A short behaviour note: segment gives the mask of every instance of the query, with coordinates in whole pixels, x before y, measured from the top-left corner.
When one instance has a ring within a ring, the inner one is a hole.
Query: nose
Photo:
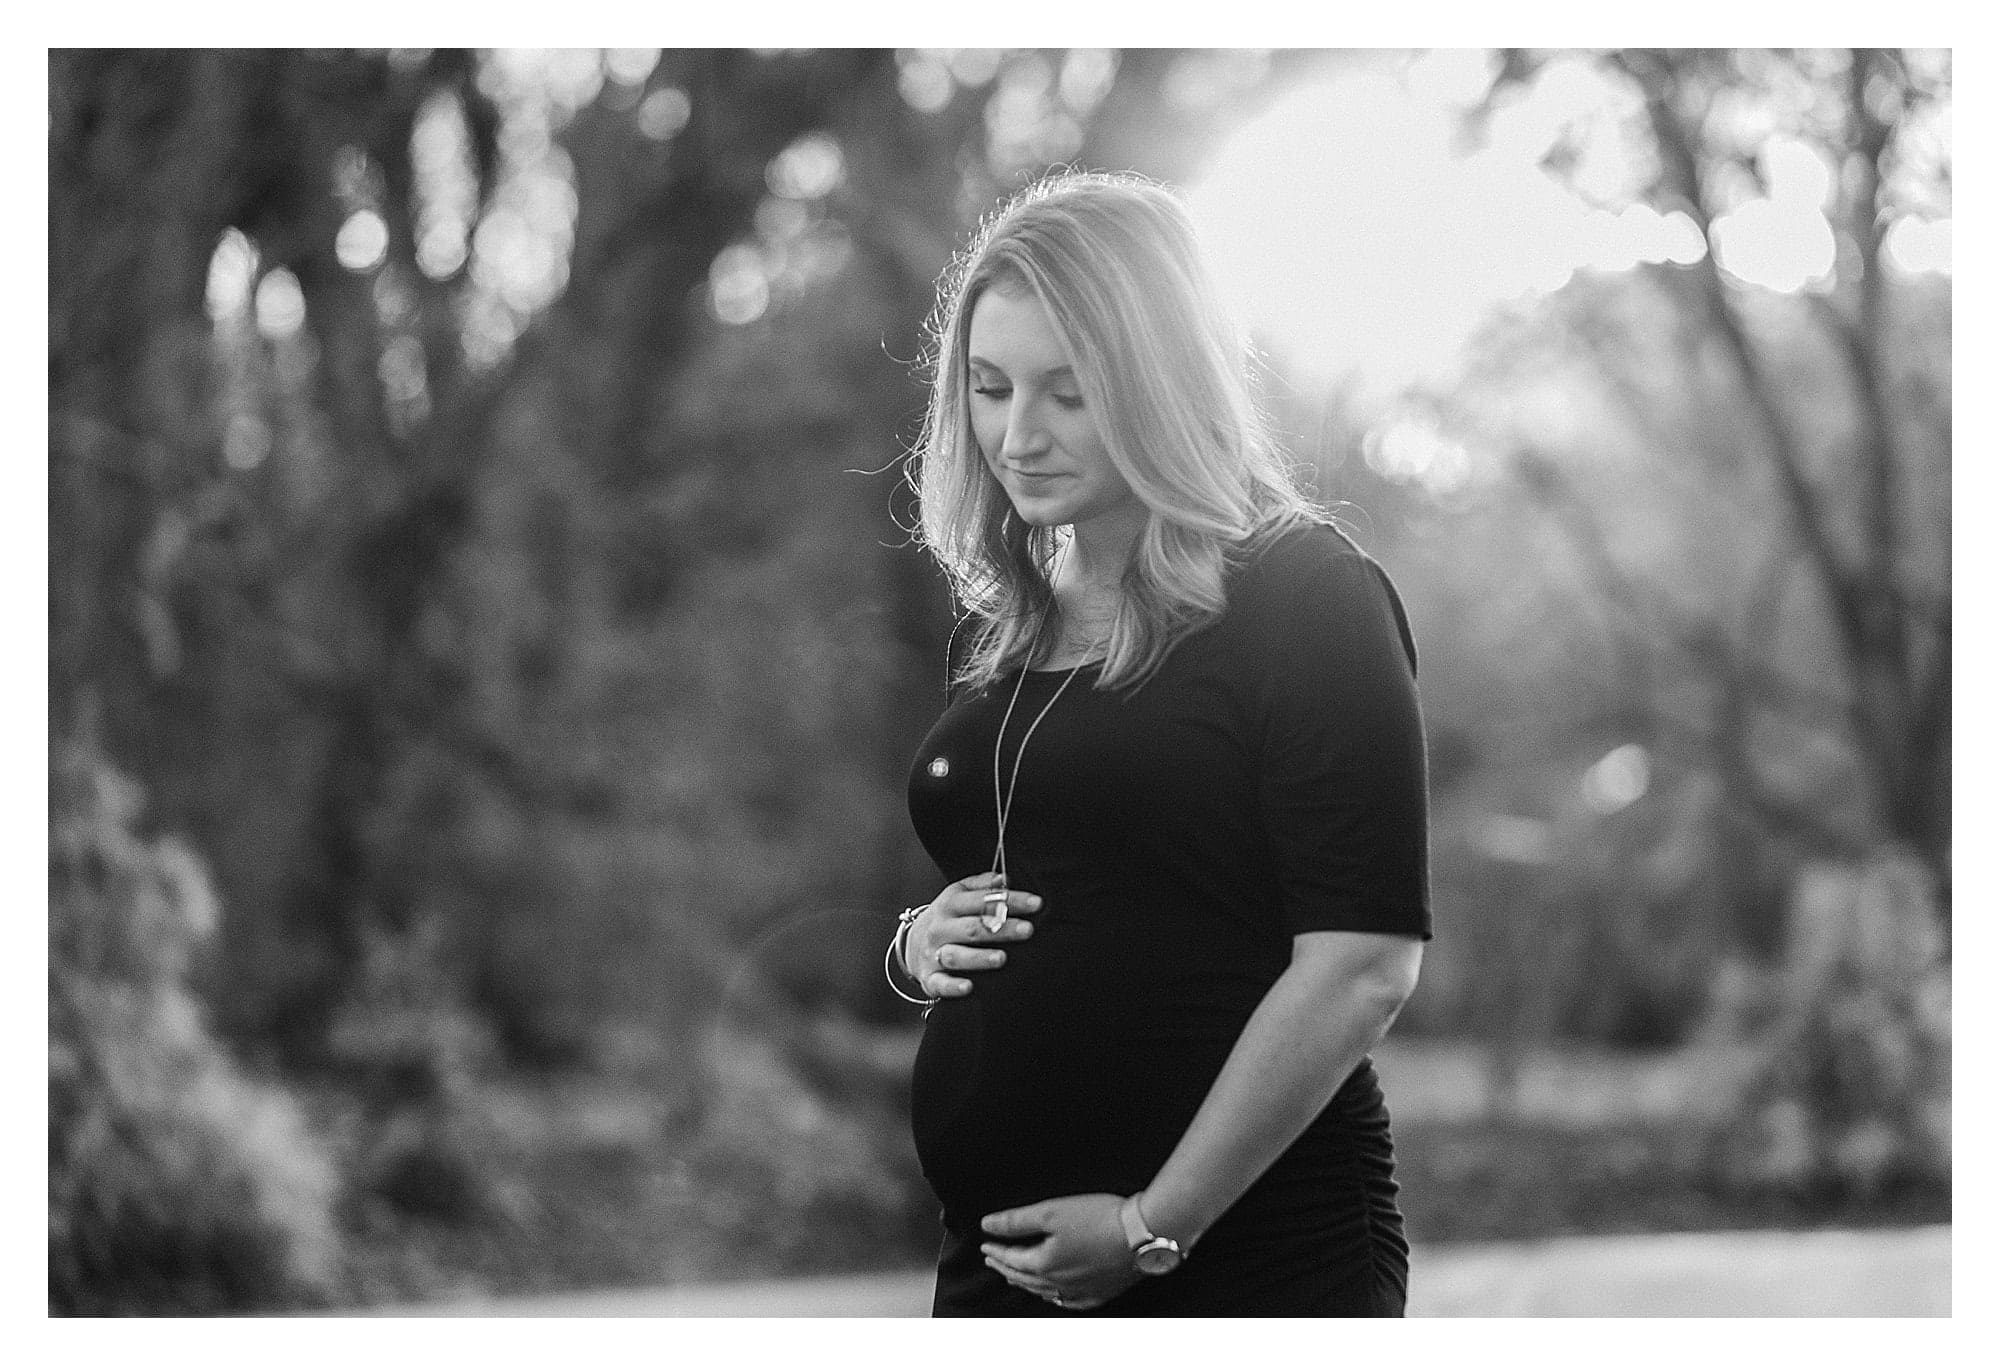
[[[1000,456],[1004,461],[1013,462],[1038,456],[1047,450],[1049,443],[1047,430],[1040,420],[1033,401],[1017,390],[1008,408],[1007,423],[1000,450]]]

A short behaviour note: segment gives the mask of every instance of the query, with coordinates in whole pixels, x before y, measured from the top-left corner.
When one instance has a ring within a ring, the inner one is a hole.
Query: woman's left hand
[[[980,1225],[989,1236],[1017,1239],[1040,1237],[1033,1243],[986,1242],[981,1245],[987,1264],[1014,1285],[1068,1309],[1095,1309],[1140,1280],[1118,1215],[1125,1197],[1109,1194],[1089,1194],[1056,1198],[987,1215]]]

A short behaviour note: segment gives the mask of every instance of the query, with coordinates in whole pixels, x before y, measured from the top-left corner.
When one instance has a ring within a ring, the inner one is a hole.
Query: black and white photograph
[[[158,47],[47,48],[48,1318],[305,1319],[1947,1319],[1953,1317],[1953,48],[1943,47],[1074,46]],[[876,1356],[985,1359],[953,1334],[876,1329]],[[996,1324],[1010,1357],[1127,1340]],[[648,1361],[693,1338],[624,1337]],[[675,34],[668,13],[605,32]]]

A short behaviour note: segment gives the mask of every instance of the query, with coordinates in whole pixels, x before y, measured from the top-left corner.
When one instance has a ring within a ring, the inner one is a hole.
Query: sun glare
[[[1480,202],[1495,190],[1510,192],[1514,210],[1539,220],[1549,217],[1554,186],[1539,196],[1504,175],[1489,187],[1490,167],[1453,156],[1450,108],[1434,96],[1411,94],[1390,70],[1349,71],[1285,98],[1233,138],[1189,196],[1190,208],[1212,245],[1219,272],[1252,327],[1303,372],[1324,379],[1350,377],[1387,395],[1446,362],[1493,301],[1534,284],[1554,287],[1567,277],[1568,264],[1514,249],[1522,233],[1490,234],[1489,218],[1505,214],[1511,206]]]
[[[210,317],[218,320],[239,312],[248,307],[256,281],[258,257],[256,246],[239,230],[231,228],[222,235],[212,256],[205,297],[206,309]]]
[[[1282,100],[1234,138],[1190,196],[1191,207],[1212,242],[1224,280],[1253,328],[1307,377],[1351,380],[1380,400],[1446,370],[1486,315],[1498,304],[1559,290],[1579,269],[1623,270],[1640,261],[1699,259],[1700,235],[1686,218],[1634,207],[1615,212],[1586,201],[1538,165],[1565,128],[1613,101],[1614,93],[1573,62],[1553,70],[1532,99],[1506,105],[1495,117],[1486,143],[1468,148],[1461,136],[1461,112],[1487,79],[1474,54],[1439,54],[1468,61],[1381,62],[1345,69]],[[1616,191],[1622,163],[1608,134],[1584,141],[1583,161],[1595,190]]]
[[[1462,112],[1482,94],[1492,74],[1488,53],[1450,51],[1362,60],[1292,92],[1233,136],[1189,193],[1189,205],[1212,248],[1222,280],[1248,325],[1302,381],[1354,385],[1358,398],[1383,406],[1414,385],[1446,378],[1477,328],[1498,307],[1558,290],[1580,271],[1619,272],[1647,262],[1696,263],[1711,246],[1689,216],[1635,202],[1647,150],[1632,141],[1636,95],[1585,59],[1557,59],[1526,87],[1496,105],[1479,139],[1462,137]],[[1712,225],[1718,264],[1745,283],[1785,292],[1822,287],[1835,267],[1835,238],[1824,212],[1834,182],[1820,154],[1799,140],[1772,137],[1759,155],[1768,191],[1736,205]],[[1950,219],[1898,221],[1889,241],[1891,259],[1904,271],[1950,271]],[[1559,152],[1569,168],[1561,181],[1543,165]]]
[[[1908,274],[1930,273],[1948,275],[1952,273],[1952,219],[1927,220],[1906,216],[1896,221],[1887,232],[1886,247],[1890,260],[1902,271]]]

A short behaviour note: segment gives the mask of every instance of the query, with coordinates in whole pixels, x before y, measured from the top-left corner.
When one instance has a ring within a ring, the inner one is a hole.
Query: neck
[[[1063,576],[1075,585],[1103,589],[1116,588],[1129,562],[1147,517],[1143,508],[1136,503],[1072,526],[1072,536],[1062,567]]]

